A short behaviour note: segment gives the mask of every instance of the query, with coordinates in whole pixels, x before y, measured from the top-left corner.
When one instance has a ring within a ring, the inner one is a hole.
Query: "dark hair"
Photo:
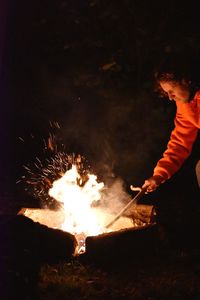
[[[200,87],[200,62],[199,58],[195,55],[190,53],[168,53],[159,64],[156,68],[154,72],[155,79],[156,83],[156,91],[157,91],[162,94],[162,93],[159,82],[160,83],[161,81],[165,82],[170,81],[180,82],[183,80],[187,80],[185,81],[191,82],[191,89],[195,91]]]

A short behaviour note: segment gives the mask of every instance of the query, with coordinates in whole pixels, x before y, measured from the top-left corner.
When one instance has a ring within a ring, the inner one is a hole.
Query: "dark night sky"
[[[165,100],[160,100],[154,92],[152,75],[154,66],[167,50],[191,48],[198,53],[200,48],[199,14],[195,6],[176,1],[141,1],[131,0],[107,1],[103,0],[55,1],[34,0],[34,1],[10,0],[7,11],[7,25],[1,39],[5,41],[2,69],[3,95],[2,99],[5,109],[2,114],[3,120],[1,128],[4,143],[2,164],[5,171],[1,180],[7,180],[21,175],[21,166],[34,159],[41,151],[41,140],[47,136],[50,130],[49,121],[58,121],[61,127],[58,133],[69,152],[79,152],[87,157],[100,177],[111,171],[128,183],[141,184],[146,177],[150,176],[153,167],[165,148],[173,123],[174,105]],[[5,156],[12,162],[10,167],[6,167]],[[193,164],[196,158],[195,150],[190,163]],[[24,139],[25,143],[19,142],[19,136]],[[36,138],[31,140],[31,134]]]

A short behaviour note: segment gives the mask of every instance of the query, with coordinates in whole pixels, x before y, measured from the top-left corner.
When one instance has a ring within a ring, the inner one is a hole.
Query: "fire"
[[[84,234],[85,236],[92,235],[96,235],[101,233],[106,230],[104,230],[102,225],[101,218],[97,217],[95,210],[92,206],[93,203],[101,199],[101,192],[104,186],[104,182],[98,183],[97,178],[94,174],[88,174],[88,179],[86,183],[82,186],[77,183],[81,183],[81,177],[79,174],[75,165],[72,165],[72,168],[65,173],[61,178],[53,182],[53,186],[49,190],[49,195],[55,199],[63,204],[64,211],[65,215],[65,220],[62,225],[62,229],[76,235]]]
[[[51,228],[61,229],[74,235],[78,243],[76,251],[78,254],[85,251],[85,240],[87,236],[95,236],[104,233],[133,227],[133,221],[130,217],[122,216],[112,227],[107,228],[107,224],[112,220],[122,204],[121,200],[124,200],[124,190],[122,193],[122,187],[117,185],[109,187],[102,182],[97,182],[97,176],[91,174],[85,164],[85,158],[79,155],[71,154],[57,151],[58,146],[54,146],[55,150],[55,154],[45,159],[44,164],[38,157],[32,167],[28,165],[24,167],[26,174],[22,176],[22,180],[26,185],[26,191],[33,193],[34,196],[42,201],[43,205],[43,209],[24,209],[22,214],[36,222],[43,224]],[[47,148],[55,144],[54,137],[52,135]],[[56,201],[62,203],[59,209],[51,210],[57,205]],[[129,199],[126,194],[127,202]]]
[[[97,182],[97,178],[94,174],[89,174],[89,169],[87,165],[87,161],[82,155],[68,154],[66,153],[64,144],[57,144],[57,139],[55,134],[50,134],[48,140],[44,140],[46,158],[43,162],[38,156],[34,163],[23,166],[25,170],[25,173],[18,182],[25,184],[25,190],[36,198],[41,200],[43,208],[39,209],[23,208],[19,213],[51,228],[61,229],[70,233],[74,234],[78,242],[77,253],[85,252],[85,240],[87,236],[93,236],[112,231],[131,228],[133,227],[133,218],[122,215],[108,230],[107,226],[114,218],[117,212],[120,211],[125,202],[130,201],[130,196],[124,194],[124,190],[119,182],[114,185],[104,187],[104,182]],[[51,210],[57,206],[56,200],[62,204],[61,210]],[[49,125],[61,128],[57,122]],[[19,139],[24,142],[22,138]]]

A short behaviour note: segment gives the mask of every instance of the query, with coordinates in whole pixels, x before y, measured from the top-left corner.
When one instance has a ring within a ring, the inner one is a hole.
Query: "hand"
[[[142,187],[144,189],[146,189],[146,193],[152,192],[156,190],[163,181],[164,183],[164,181],[163,177],[162,177],[158,175],[155,175],[146,180],[145,181]]]

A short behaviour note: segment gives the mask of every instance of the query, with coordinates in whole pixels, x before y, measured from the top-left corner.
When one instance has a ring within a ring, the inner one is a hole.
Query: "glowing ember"
[[[88,174],[88,179],[84,186],[81,186],[81,177],[77,171],[76,165],[72,165],[72,168],[65,173],[61,178],[53,182],[53,186],[49,190],[49,195],[55,199],[63,204],[65,215],[65,220],[62,226],[62,229],[76,235],[84,234],[85,236],[92,235],[96,235],[101,233],[105,231],[102,226],[101,217],[97,218],[94,207],[93,209],[92,204],[97,201],[101,199],[101,191],[104,187],[104,183],[98,183],[95,175]]]

